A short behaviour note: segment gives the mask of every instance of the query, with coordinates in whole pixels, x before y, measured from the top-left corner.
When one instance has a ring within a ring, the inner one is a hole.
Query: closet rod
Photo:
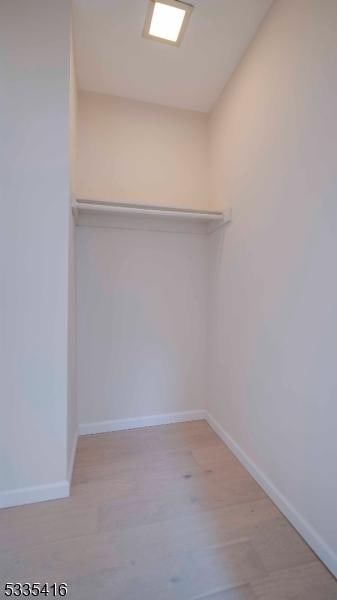
[[[73,205],[73,212],[76,218],[80,212],[85,212],[98,213],[96,212],[106,213],[155,216],[188,219],[206,221],[216,221],[222,224],[231,220],[230,211],[225,212],[211,211],[199,211],[191,209],[184,209],[165,207],[167,206],[128,204],[77,199]]]

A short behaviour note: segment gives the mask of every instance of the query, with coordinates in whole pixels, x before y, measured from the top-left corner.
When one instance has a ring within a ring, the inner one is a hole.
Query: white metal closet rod
[[[199,211],[188,209],[169,208],[169,207],[113,203],[95,201],[77,200],[73,205],[73,211],[76,217],[79,212],[96,212],[120,214],[141,215],[168,217],[172,218],[208,221],[216,221],[220,223],[225,223],[231,220],[230,211],[223,212],[207,211]]]

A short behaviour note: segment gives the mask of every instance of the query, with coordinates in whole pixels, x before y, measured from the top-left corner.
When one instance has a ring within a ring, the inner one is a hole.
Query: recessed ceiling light
[[[193,9],[191,5],[175,0],[150,0],[143,33],[144,37],[167,43],[172,45],[179,46],[186,29],[190,15]]]

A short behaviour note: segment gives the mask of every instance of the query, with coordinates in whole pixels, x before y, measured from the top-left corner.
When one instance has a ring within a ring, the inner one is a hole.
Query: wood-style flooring
[[[68,583],[68,598],[74,600],[333,600],[337,600],[337,582],[229,450],[204,421],[80,437],[74,467],[72,491],[70,498],[0,511],[0,584],[6,581]]]

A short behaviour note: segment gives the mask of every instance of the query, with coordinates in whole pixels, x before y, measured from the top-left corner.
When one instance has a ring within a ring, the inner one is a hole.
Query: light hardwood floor
[[[68,582],[68,599],[80,600],[337,600],[337,583],[296,532],[222,442],[204,421],[197,422],[81,437],[77,448],[71,498],[0,511],[0,582],[9,581]]]

